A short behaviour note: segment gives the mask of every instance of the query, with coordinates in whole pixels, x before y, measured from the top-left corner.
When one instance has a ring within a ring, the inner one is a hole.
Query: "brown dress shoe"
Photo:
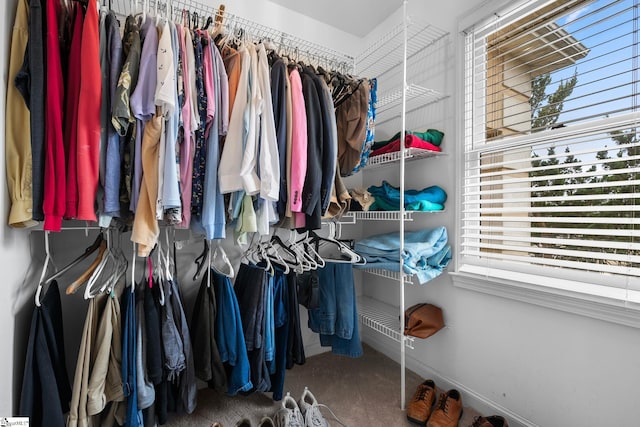
[[[434,380],[426,380],[418,386],[414,395],[407,408],[407,419],[411,422],[422,425],[425,425],[430,415],[433,404],[435,400],[436,392]]]
[[[457,427],[462,413],[462,401],[460,393],[456,390],[452,389],[440,395],[436,408],[433,412],[427,423],[427,427]]]
[[[500,416],[492,416],[486,417],[478,416],[480,417],[475,417],[473,423],[470,427],[508,427],[508,422],[504,417]]]

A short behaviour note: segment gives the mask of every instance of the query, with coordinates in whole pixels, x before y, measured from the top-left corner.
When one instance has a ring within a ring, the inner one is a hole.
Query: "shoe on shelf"
[[[419,384],[414,395],[407,408],[406,414],[408,421],[421,425],[425,425],[431,414],[432,409],[436,396],[436,387],[433,380],[427,379],[423,383]]]
[[[281,404],[282,408],[277,411],[274,418],[276,427],[305,427],[304,419],[294,398],[290,396],[288,391],[287,394],[283,399]]]
[[[319,405],[314,395],[306,387],[298,403],[299,407],[304,418],[305,424],[308,427],[329,427],[330,425],[321,413]]]
[[[258,425],[258,427],[275,427],[275,424],[272,418],[267,416],[264,416],[260,421]]]
[[[475,417],[471,427],[508,427],[508,422],[504,417],[500,416],[490,416],[486,417],[480,416]]]
[[[252,425],[249,419],[245,418],[242,419],[236,423],[236,427],[252,427]]]
[[[427,423],[427,427],[457,427],[463,409],[461,396],[458,390],[452,389],[445,393],[441,393],[435,408],[430,417]]]

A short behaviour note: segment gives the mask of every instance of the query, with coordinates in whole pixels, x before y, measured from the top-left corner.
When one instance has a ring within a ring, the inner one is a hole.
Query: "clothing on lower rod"
[[[332,346],[332,353],[353,357],[360,357],[363,352],[358,329],[358,319],[352,265],[347,263],[333,263],[327,262],[324,268],[318,270],[319,288],[319,309],[309,310],[309,327],[315,332],[320,333],[321,346]]]

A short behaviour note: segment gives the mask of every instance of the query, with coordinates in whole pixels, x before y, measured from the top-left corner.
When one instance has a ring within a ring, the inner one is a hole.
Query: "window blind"
[[[561,278],[577,278],[610,286],[640,290],[640,119],[640,60],[639,30],[640,0],[602,1],[530,1],[497,13],[493,18],[465,32],[464,158],[461,219],[460,264],[481,266]]]

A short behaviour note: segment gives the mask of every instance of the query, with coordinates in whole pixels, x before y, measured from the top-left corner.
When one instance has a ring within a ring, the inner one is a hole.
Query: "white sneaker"
[[[330,423],[325,419],[320,410],[320,406],[312,393],[311,393],[306,386],[299,402],[299,406],[304,417],[306,427],[330,427]]]
[[[276,427],[305,427],[305,421],[295,400],[291,397],[288,391],[287,394],[282,401],[282,407],[275,415],[275,421]]]

